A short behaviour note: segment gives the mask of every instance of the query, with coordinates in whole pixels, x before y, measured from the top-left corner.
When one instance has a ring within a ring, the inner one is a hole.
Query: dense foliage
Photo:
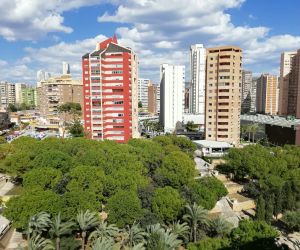
[[[180,218],[186,204],[196,203],[206,208],[212,208],[220,197],[226,194],[226,190],[222,183],[214,178],[204,178],[200,180],[193,180],[196,175],[194,164],[191,156],[195,148],[191,141],[185,138],[172,136],[159,136],[152,140],[132,139],[126,144],[119,144],[109,141],[99,142],[81,138],[67,139],[50,138],[40,141],[25,137],[17,139],[10,144],[0,145],[0,151],[1,159],[0,163],[1,171],[17,177],[23,187],[23,193],[18,197],[12,198],[7,204],[5,214],[14,224],[18,229],[25,229],[29,217],[41,211],[47,211],[52,216],[62,213],[63,219],[74,219],[79,210],[88,210],[98,212],[103,210],[109,214],[108,221],[120,227],[130,225],[135,221],[140,221],[144,226],[158,222],[168,223]]]
[[[291,146],[287,145],[283,147],[277,147],[271,148],[258,145],[247,146],[242,149],[231,149],[226,157],[227,161],[225,166],[220,167],[220,170],[228,173],[232,173],[235,179],[242,180],[247,180],[248,183],[245,188],[249,195],[253,197],[257,200],[257,219],[270,222],[281,213],[287,210],[295,210],[299,207],[300,195],[300,148],[296,146]]]
[[[207,237],[200,241],[196,243],[190,243],[188,247],[189,250],[251,250],[255,249],[260,250],[269,250],[282,249],[276,246],[275,239],[278,235],[278,232],[266,223],[259,221],[249,221],[245,220],[240,222],[239,227],[232,230],[232,232],[224,237],[220,238],[211,238]]]

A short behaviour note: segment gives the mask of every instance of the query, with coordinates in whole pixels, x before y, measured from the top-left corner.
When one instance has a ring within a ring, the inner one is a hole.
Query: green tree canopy
[[[171,187],[167,186],[168,187],[161,188],[157,188],[154,192],[154,194],[152,200],[152,209],[154,213],[158,215],[159,218],[163,221],[170,221],[168,222],[175,220],[178,215],[184,204],[184,202],[179,193],[177,190]]]
[[[82,192],[87,191],[95,194],[96,195],[98,200],[101,201],[103,197],[103,190],[104,186],[105,178],[104,172],[98,167],[84,166],[78,166],[70,170],[69,174],[70,178],[70,182],[68,183],[67,188],[70,192],[74,192],[80,191]]]
[[[195,175],[196,174],[195,169],[195,164],[187,155],[182,152],[172,152],[163,159],[161,167],[156,170],[155,173],[157,177],[158,178],[162,181],[163,185],[169,185],[175,188],[178,188],[189,182]]]
[[[121,190],[109,198],[107,204],[106,209],[108,212],[108,221],[111,223],[115,224],[119,227],[125,227],[125,225],[132,225],[134,221],[138,220],[142,217],[143,213],[142,206],[141,208],[141,203],[137,195],[137,193],[131,190],[127,191],[128,190]]]
[[[38,189],[43,190],[54,190],[54,189],[62,178],[62,174],[60,170],[52,168],[46,167],[44,168],[39,168],[33,169],[30,171],[24,174],[23,179],[23,185],[26,190]]]

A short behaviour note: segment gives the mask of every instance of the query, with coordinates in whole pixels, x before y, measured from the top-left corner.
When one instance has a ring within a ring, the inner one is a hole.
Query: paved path
[[[9,181],[5,183],[0,189],[0,196],[3,196],[7,194],[14,186],[14,184]]]
[[[14,230],[11,238],[6,248],[7,250],[11,250],[19,248],[17,247],[19,246],[24,246],[25,242],[22,237],[22,234],[18,232],[15,231],[17,230]]]

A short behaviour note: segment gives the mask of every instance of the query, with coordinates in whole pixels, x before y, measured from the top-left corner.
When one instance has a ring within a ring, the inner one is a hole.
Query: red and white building
[[[95,51],[85,54],[82,58],[84,109],[84,127],[89,138],[100,140],[113,140],[119,142],[126,142],[131,138],[135,138],[139,136],[138,127],[138,86],[137,82],[138,76],[138,64],[136,54],[129,48],[124,47],[118,44],[115,36],[97,44]]]

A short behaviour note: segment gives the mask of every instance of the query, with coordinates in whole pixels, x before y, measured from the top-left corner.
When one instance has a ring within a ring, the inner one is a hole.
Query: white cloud
[[[87,6],[102,3],[98,0],[0,0],[0,36],[1,36],[10,41],[21,40],[35,40],[46,35],[48,32],[58,32],[71,33],[73,29],[64,25],[64,21],[63,12],[73,9],[79,8],[83,6]]]
[[[270,28],[262,26],[251,27],[246,25],[241,26],[235,25],[232,21],[230,15],[226,13],[227,9],[234,8],[238,8],[246,1],[242,0],[207,0],[203,1],[195,0],[127,0],[118,5],[114,13],[105,13],[97,18],[99,22],[115,22],[121,25],[126,25],[130,24],[132,28],[122,27],[117,30],[117,34],[122,38],[121,40],[129,44],[141,55],[144,49],[148,51],[148,55],[142,55],[140,64],[141,70],[141,75],[145,72],[150,72],[155,62],[157,70],[156,79],[158,78],[158,72],[159,64],[166,62],[170,62],[177,64],[185,62],[188,69],[188,54],[189,46],[194,43],[202,43],[206,46],[231,45],[236,45],[241,47],[244,51],[244,57],[245,67],[251,69],[255,72],[260,70],[274,72],[278,68],[280,53],[287,50],[294,50],[300,47],[300,37],[288,35],[269,36],[269,32]],[[186,58],[173,57],[176,52],[182,53],[180,54]],[[161,48],[165,49],[162,55]],[[252,15],[248,18],[254,18]]]
[[[171,42],[169,41],[159,41],[161,42],[157,42],[153,45],[157,48],[170,49],[172,48],[175,49],[177,47],[178,43],[178,41]]]
[[[97,37],[76,41],[71,43],[61,42],[52,46],[38,49],[29,47],[25,49],[27,56],[25,57],[28,61],[28,58],[34,62],[36,70],[43,69],[55,75],[61,74],[62,68],[62,62],[65,61],[70,64],[71,70],[72,75],[76,78],[81,78],[81,59],[84,54],[91,51],[95,49],[96,43],[107,38],[103,35],[95,36]]]
[[[274,27],[235,25],[226,10],[241,7],[245,0],[123,0],[49,0],[45,1],[37,0],[0,0],[0,35],[9,40],[28,39],[33,40],[55,31],[67,33],[72,32],[72,28],[64,25],[64,12],[85,6],[109,3],[116,5],[114,11],[110,13],[107,12],[98,17],[98,21],[103,23],[114,22],[120,24],[116,31],[120,44],[131,47],[137,52],[140,62],[140,76],[145,77],[151,77],[154,81],[158,81],[159,75],[159,65],[163,63],[185,64],[188,72],[189,66],[189,45],[202,42],[206,47],[222,45],[238,45],[244,50],[244,67],[257,73],[270,71],[274,73],[278,68],[280,53],[284,51],[295,50],[300,47],[300,37],[286,34],[270,36],[269,30]],[[17,62],[18,65],[30,66],[34,71],[42,68],[53,73],[60,73],[62,60],[70,63],[73,74],[79,78],[81,74],[81,56],[86,52],[93,50],[97,41],[104,39],[104,35],[68,43],[61,41],[59,37],[54,34],[50,38],[57,44],[43,48],[26,48],[25,53]],[[23,74],[28,79],[29,70]],[[19,67],[20,72],[26,68]],[[34,72],[32,79],[36,78]],[[12,76],[16,74],[8,74]]]

